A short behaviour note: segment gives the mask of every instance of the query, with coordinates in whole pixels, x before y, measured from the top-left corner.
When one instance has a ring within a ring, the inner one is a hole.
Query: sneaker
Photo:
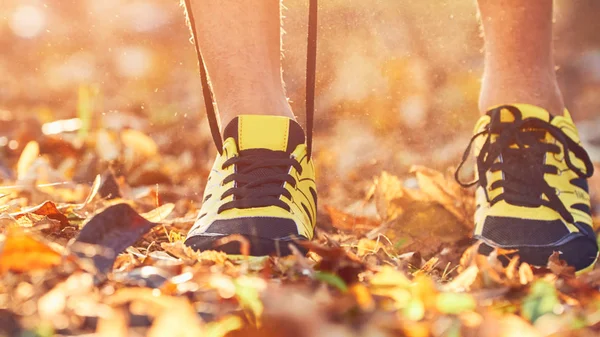
[[[561,258],[579,271],[591,270],[598,256],[598,246],[593,228],[587,180],[593,173],[593,165],[585,150],[581,146],[577,130],[567,110],[562,116],[553,116],[543,109],[532,105],[517,104],[497,107],[489,111],[476,124],[475,133],[464,155],[456,176],[469,154],[473,143],[475,148],[477,181],[461,184],[466,187],[476,185],[475,238],[481,240],[480,253],[489,254],[494,248],[515,249],[521,260],[535,266],[546,266],[550,255],[557,250]]]
[[[237,241],[216,245],[220,239],[233,234],[239,234],[246,238],[250,245],[250,256],[275,255],[289,255],[291,251],[288,245],[296,239],[310,240],[313,236],[316,220],[316,207],[317,199],[314,166],[308,155],[304,132],[300,125],[290,118],[276,116],[242,115],[233,120],[224,130],[223,135],[224,140],[222,153],[218,154],[208,179],[204,194],[204,201],[197,220],[189,232],[185,242],[190,247],[200,250],[217,250],[232,254],[241,254],[241,243]]]

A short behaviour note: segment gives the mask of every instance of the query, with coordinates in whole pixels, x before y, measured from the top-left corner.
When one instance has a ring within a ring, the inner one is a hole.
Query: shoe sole
[[[512,247],[505,247],[492,243],[485,239],[479,238],[482,242],[477,253],[487,256],[493,251],[495,247],[511,250],[515,248],[518,252],[499,258],[503,264],[507,264],[512,256],[519,255],[521,262],[525,262],[533,266],[546,267],[549,257],[556,251],[562,252],[560,258],[566,261],[568,265],[573,266],[576,270],[576,274],[579,275],[587,272],[593,270],[598,259],[599,255],[598,246],[588,238],[584,237],[579,237],[561,245],[554,246],[532,247],[528,246]]]
[[[239,235],[247,240],[249,248],[248,256],[286,256],[294,254],[289,245],[293,245],[298,251],[304,255],[307,253],[307,249],[297,244],[297,242],[289,238],[283,239],[271,239],[247,235]],[[224,244],[216,245],[219,241],[228,236],[207,236],[197,235],[186,239],[185,244],[195,250],[203,251],[207,250],[211,250],[224,252],[229,255],[243,255],[242,248],[243,244],[238,240],[232,240]],[[304,241],[304,238],[300,238],[299,241]]]

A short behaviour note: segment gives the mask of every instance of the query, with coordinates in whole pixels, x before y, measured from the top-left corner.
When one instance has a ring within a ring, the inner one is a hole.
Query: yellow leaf
[[[377,253],[378,251],[384,247],[383,243],[380,241],[371,240],[366,238],[361,238],[358,243],[357,246],[357,256],[360,257],[364,256],[364,255]]]
[[[405,275],[405,274],[397,270],[390,266],[383,266],[379,272],[378,272],[371,278],[370,283],[372,286],[379,287],[394,287],[398,286],[403,287],[408,287],[411,283]]]
[[[456,217],[467,228],[472,229],[474,225],[472,220],[473,212],[469,206],[472,201],[471,199],[463,200],[462,191],[461,187],[455,181],[445,177],[442,173],[422,166],[413,166],[410,171],[415,173],[420,189],[432,199],[437,202]]]
[[[17,164],[17,174],[18,180],[23,180],[27,178],[27,174],[29,169],[33,163],[39,156],[39,144],[35,141],[31,141],[27,143],[22,152]]]
[[[163,220],[169,215],[170,215],[173,210],[176,206],[172,203],[168,203],[163,205],[162,205],[146,213],[140,214],[142,217],[151,222],[159,223]]]
[[[158,147],[152,138],[141,132],[137,130],[132,129],[128,129],[121,132],[121,139],[123,143],[127,149],[131,149],[145,157],[150,157],[155,156],[158,152]]]

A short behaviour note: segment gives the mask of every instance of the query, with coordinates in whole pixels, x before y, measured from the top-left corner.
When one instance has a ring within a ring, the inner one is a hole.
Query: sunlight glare
[[[142,77],[150,70],[152,61],[151,53],[146,48],[138,46],[129,46],[121,49],[121,50],[117,57],[117,66],[119,73],[127,77]]]
[[[23,38],[34,38],[42,32],[46,25],[46,15],[40,8],[30,5],[22,5],[15,10],[9,23],[9,25],[14,34]]]

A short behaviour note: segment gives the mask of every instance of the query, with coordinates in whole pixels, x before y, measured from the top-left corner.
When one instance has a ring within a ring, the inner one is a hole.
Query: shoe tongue
[[[297,146],[305,142],[304,132],[299,124],[290,118],[279,116],[247,115],[240,115],[234,119],[228,124],[223,133],[223,139],[234,138],[240,152],[250,150],[259,150],[283,151],[289,153],[293,152]]]
[[[490,131],[493,133],[499,133],[505,129],[509,124],[523,119],[534,118],[542,120],[550,123],[553,117],[553,116],[544,109],[536,106],[525,104],[513,104],[515,105],[497,107],[489,110],[487,114],[490,118]]]

